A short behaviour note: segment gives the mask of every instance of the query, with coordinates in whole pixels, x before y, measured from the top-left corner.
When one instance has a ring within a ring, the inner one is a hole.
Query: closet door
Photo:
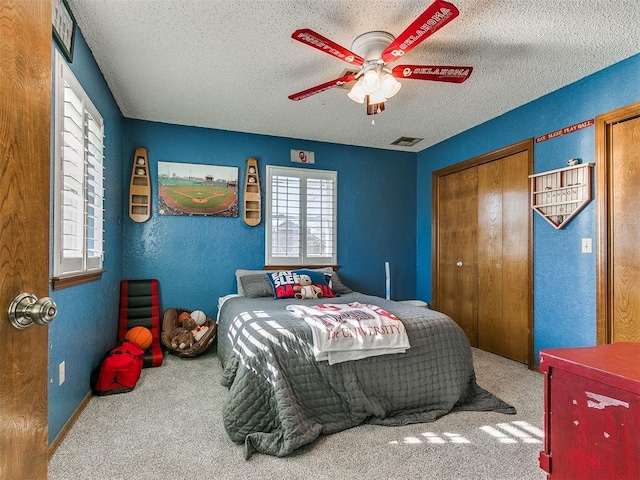
[[[529,176],[532,170],[533,140],[529,139],[433,172],[432,249],[433,283],[432,296],[434,308],[447,314],[463,328],[472,346],[525,363],[530,367],[534,366],[532,337],[533,325],[533,313],[531,227],[532,213],[529,203]]]
[[[478,332],[478,348],[526,363],[528,352],[529,282],[529,223],[530,219],[528,185],[529,164],[528,152],[524,151],[478,166]]]
[[[450,316],[465,332],[472,346],[477,346],[477,214],[478,207],[477,200],[478,173],[476,168],[471,168],[439,177],[438,181],[437,216],[438,232],[437,236],[438,250],[435,308]]]

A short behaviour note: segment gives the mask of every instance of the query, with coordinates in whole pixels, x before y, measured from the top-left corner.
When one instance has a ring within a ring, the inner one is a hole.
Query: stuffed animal
[[[294,285],[294,291],[296,291],[295,297],[298,299],[305,299],[322,298],[323,294],[321,289],[313,284],[310,276],[305,274],[299,275],[299,285]]]
[[[172,335],[171,345],[174,350],[178,349],[181,350],[190,349],[195,343],[193,331],[198,328],[196,321],[190,317],[183,321],[182,325],[175,328]]]

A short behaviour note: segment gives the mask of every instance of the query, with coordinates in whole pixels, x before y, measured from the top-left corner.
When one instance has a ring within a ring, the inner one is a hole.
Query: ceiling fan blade
[[[381,57],[384,62],[387,63],[394,61],[408,52],[435,32],[458,16],[459,12],[454,5],[443,0],[436,0],[406,29],[382,52]]]
[[[354,80],[356,75],[353,73],[349,73],[349,74],[319,85],[310,88],[288,96],[289,99],[296,101],[304,99],[332,88],[341,86]]]
[[[473,71],[473,67],[467,66],[439,66],[417,65],[398,65],[392,69],[392,76],[399,78],[423,80],[454,83],[461,83],[468,79]]]
[[[341,60],[358,67],[362,66],[365,63],[363,58],[323,36],[309,29],[298,29],[292,35],[293,39],[329,54]]]

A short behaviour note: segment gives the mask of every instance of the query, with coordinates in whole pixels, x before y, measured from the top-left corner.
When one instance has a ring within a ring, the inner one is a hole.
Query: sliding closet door
[[[438,250],[436,290],[435,306],[440,311],[450,316],[465,332],[472,346],[477,346],[477,194],[478,175],[476,167],[464,170],[440,177],[438,183]]]
[[[482,349],[525,363],[528,355],[528,313],[530,309],[527,299],[529,295],[529,207],[528,184],[529,165],[528,152],[524,151],[478,166],[478,339],[478,347]]]

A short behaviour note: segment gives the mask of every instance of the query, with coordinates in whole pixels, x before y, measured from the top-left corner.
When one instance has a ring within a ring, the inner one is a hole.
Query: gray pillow
[[[343,284],[337,272],[330,273],[331,277],[331,288],[335,294],[347,294],[353,291]]]
[[[237,293],[244,296],[244,292],[242,288],[242,283],[241,285],[240,279],[242,276],[255,274],[266,273],[268,272],[265,270],[254,270],[238,269],[235,273],[236,280],[237,284]]]
[[[260,274],[252,274],[244,275],[239,278],[245,296],[250,298],[265,297],[273,297],[273,291],[271,283],[265,272]]]

